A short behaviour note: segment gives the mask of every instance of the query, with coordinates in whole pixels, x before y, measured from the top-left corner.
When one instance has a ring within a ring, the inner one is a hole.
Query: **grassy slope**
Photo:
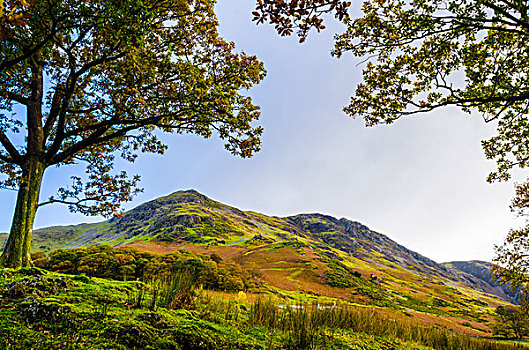
[[[360,261],[347,261],[345,265],[362,272],[362,277],[354,280],[355,285],[345,288],[332,287],[325,282],[325,276],[330,270],[326,259],[319,256],[317,251],[306,247],[297,249],[279,244],[237,249],[220,246],[206,248],[198,246],[186,246],[184,249],[199,253],[215,253],[226,259],[230,259],[238,263],[246,269],[256,272],[271,290],[276,290],[290,299],[308,302],[321,300],[328,303],[336,302],[335,299],[344,300],[357,305],[371,305],[390,309],[395,317],[405,318],[410,317],[420,318],[423,323],[434,325],[464,333],[480,336],[491,335],[487,324],[491,320],[494,309],[497,305],[506,303],[498,299],[459,285],[452,287],[438,280],[432,280],[405,270],[368,265]],[[164,246],[149,244],[137,244],[140,249],[155,252],[164,251]],[[371,275],[377,275],[381,282],[380,286],[369,281]]]
[[[249,303],[245,298],[234,302],[204,293],[197,294],[189,310],[169,310],[161,307],[152,312],[145,307],[137,308],[132,307],[131,298],[138,295],[138,282],[121,282],[95,278],[91,279],[51,273],[42,276],[33,276],[34,270],[24,270],[16,272],[8,270],[0,270],[0,292],[3,296],[0,302],[0,344],[7,349],[126,349],[134,348],[149,349],[258,349],[281,348],[291,342],[289,334],[276,329],[254,326],[249,321]],[[340,332],[324,329],[314,344],[317,348],[338,349],[350,348],[373,349],[428,349],[413,343],[379,336],[358,333],[345,329]],[[150,298],[148,291],[145,300]]]
[[[424,326],[414,320],[400,320],[382,310],[373,309],[362,311],[340,303],[336,308],[320,310],[314,309],[309,313],[302,309],[279,309],[274,305],[280,300],[272,298],[264,299],[242,293],[237,294],[213,293],[197,290],[189,301],[172,310],[163,307],[149,308],[152,295],[150,287],[137,282],[120,282],[103,279],[47,273],[37,269],[23,269],[18,271],[0,269],[0,344],[6,349],[202,349],[361,349],[368,350],[411,349],[424,350],[429,349],[504,350],[527,349],[527,346],[461,336],[438,327]],[[137,302],[140,290],[144,290],[142,302]]]

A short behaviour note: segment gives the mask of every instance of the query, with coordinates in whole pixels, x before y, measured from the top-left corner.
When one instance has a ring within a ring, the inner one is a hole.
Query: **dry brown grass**
[[[139,242],[129,245],[138,249],[156,254],[164,254],[184,249],[192,252],[210,255],[214,253],[219,255],[222,259],[235,262],[245,269],[259,272],[261,282],[273,288],[287,291],[310,292],[325,297],[354,302],[360,304],[369,302],[369,298],[359,295],[352,295],[350,289],[337,288],[325,284],[324,276],[328,269],[327,265],[319,260],[317,255],[312,249],[304,247],[299,250],[287,246],[276,248],[269,244],[248,247],[244,246],[209,246],[188,244],[167,244],[156,242]],[[488,336],[490,331],[486,324],[462,318],[442,316],[407,310],[408,316],[398,310],[376,308],[382,313],[393,319],[405,321],[413,320],[427,326],[433,326],[459,333],[477,336]],[[417,281],[417,275],[405,270],[381,269],[377,271],[359,270],[366,280],[372,273],[384,280],[384,286],[402,293],[411,295],[421,301],[425,301],[432,297],[432,290],[438,289],[438,292],[447,288],[425,280]],[[435,296],[448,301],[454,301],[453,296],[438,294]],[[410,281],[409,284],[402,284],[398,281]],[[225,293],[225,297],[229,298],[233,294]],[[253,300],[253,296],[249,296],[249,300]],[[392,280],[390,276],[397,280]]]

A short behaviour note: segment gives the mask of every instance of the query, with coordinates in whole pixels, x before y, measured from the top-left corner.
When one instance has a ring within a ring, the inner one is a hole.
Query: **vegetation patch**
[[[342,263],[336,262],[327,264],[330,271],[328,271],[325,276],[326,283],[334,287],[345,288],[354,287],[360,284],[359,280],[362,278],[360,273],[356,271],[350,269]]]
[[[240,292],[230,298],[212,294],[202,289],[197,281],[202,272],[201,264],[208,261],[224,261],[218,256],[208,257],[183,253],[172,260],[160,260],[159,263],[183,264],[187,269],[169,269],[141,282],[47,272],[38,268],[0,271],[0,343],[8,349],[133,349],[269,349],[273,348],[294,349],[342,349],[346,348],[379,349],[526,349],[523,345],[474,338],[457,334],[443,329],[425,326],[410,319],[406,321],[387,316],[382,310],[355,308],[350,305],[298,292],[290,292],[292,300],[311,300],[315,303],[291,304],[275,296],[266,296],[249,299],[246,293]],[[99,257],[109,248],[99,247],[89,253]],[[114,270],[95,269],[89,270],[104,274]],[[82,250],[73,250],[71,254],[82,257]],[[115,254],[123,254],[123,250],[115,249]],[[63,257],[69,256],[74,261],[73,257],[61,251]],[[364,279],[366,285],[376,285]]]
[[[118,280],[145,280],[157,275],[166,275],[173,271],[189,271],[194,277],[197,283],[208,289],[234,291],[259,289],[259,283],[251,274],[232,262],[222,260],[216,255],[193,254],[187,251],[179,251],[175,253],[163,255],[156,255],[145,252],[141,252],[133,248],[123,248],[115,249],[108,246],[96,246],[98,247],[79,248],[68,250],[58,250],[47,255],[42,252],[32,253],[35,265],[56,272],[78,275],[82,274],[89,277],[108,278]],[[78,280],[86,280],[87,277],[74,277]]]

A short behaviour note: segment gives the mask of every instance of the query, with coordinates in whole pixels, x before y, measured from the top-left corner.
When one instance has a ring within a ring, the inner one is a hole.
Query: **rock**
[[[30,287],[29,284],[27,277],[22,280],[13,282],[8,285],[8,288],[6,292],[2,295],[6,298],[11,299],[17,299],[25,297],[29,294],[33,294],[36,290],[35,289]]]
[[[48,322],[51,324],[55,323],[59,323],[65,320],[70,312],[70,306],[62,305],[55,301],[47,303],[30,297],[22,304],[22,312],[28,325],[43,321]]]
[[[60,290],[65,289],[71,286],[71,281],[61,277],[56,277],[52,278],[43,276],[33,277],[34,278],[26,277],[21,280],[10,283],[7,287],[7,289],[3,294],[4,298],[14,299],[25,298],[29,296],[42,297],[57,294]]]
[[[110,331],[116,334],[116,338],[120,344],[124,344],[127,348],[142,349],[153,344],[155,340],[153,331],[149,327],[145,325],[137,324],[130,322],[125,323],[116,325],[117,326]]]

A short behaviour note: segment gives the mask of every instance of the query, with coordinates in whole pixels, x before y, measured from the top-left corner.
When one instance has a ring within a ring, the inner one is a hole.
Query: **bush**
[[[228,261],[223,261],[216,253],[210,256],[182,251],[164,255],[156,255],[145,252],[141,252],[133,248],[120,248],[116,249],[109,246],[96,246],[98,247],[80,248],[65,250],[60,249],[50,253],[48,257],[42,252],[33,253],[32,257],[37,267],[57,272],[76,275],[85,275],[91,277],[108,278],[118,280],[143,280],[155,275],[170,275],[175,271],[186,271],[193,276],[196,285],[201,285],[207,289],[217,290],[234,291],[248,290],[257,287],[257,283],[253,281],[251,274],[235,264]]]

